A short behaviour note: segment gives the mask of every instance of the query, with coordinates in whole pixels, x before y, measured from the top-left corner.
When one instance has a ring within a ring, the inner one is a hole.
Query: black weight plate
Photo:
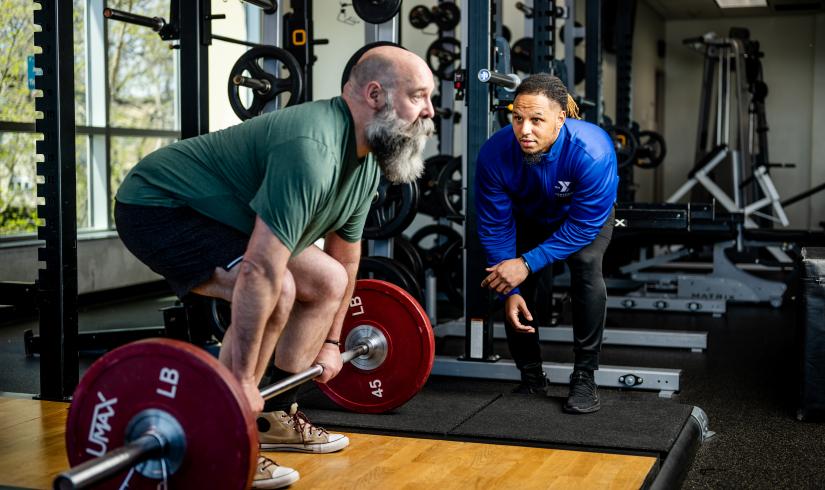
[[[576,57],[574,59],[574,84],[578,85],[584,81],[586,76],[586,65],[583,59]]]
[[[424,266],[423,261],[417,250],[407,238],[402,235],[399,235],[393,238],[393,253],[394,259],[406,267],[414,276],[420,285],[423,285],[424,279]]]
[[[443,217],[446,214],[439,197],[438,182],[438,177],[442,169],[451,161],[456,158],[461,158],[448,155],[436,155],[425,160],[425,165],[423,175],[418,179],[419,193],[418,213],[419,212],[435,218]]]
[[[440,31],[450,31],[456,28],[460,21],[461,13],[459,8],[454,2],[441,2],[433,8],[435,21]]]
[[[210,310],[207,314],[208,322],[211,330],[213,334],[219,341],[222,340],[225,333],[231,322],[231,303],[219,298],[211,298],[210,305]]]
[[[440,172],[438,178],[438,195],[446,218],[455,221],[462,221],[463,199],[461,158],[454,158]]]
[[[664,159],[667,151],[664,138],[661,134],[654,131],[639,131],[637,155],[635,165],[641,168],[648,169],[652,169],[658,167]]]
[[[230,105],[238,117],[244,120],[260,115],[268,102],[288,92],[289,96],[281,107],[296,105],[301,100],[303,89],[303,73],[298,62],[292,54],[285,50],[274,46],[259,46],[250,49],[238,58],[230,71],[228,85],[228,94]],[[265,92],[240,87],[233,82],[238,75],[265,81],[270,84],[270,89]],[[282,68],[289,74],[285,77],[264,70],[263,63],[269,61],[276,61],[281,63]],[[252,95],[252,100],[248,108],[242,100],[242,90],[248,90]]]
[[[409,293],[420,303],[422,300],[421,288],[414,276],[404,265],[397,261],[388,257],[372,256],[366,256],[361,258],[357,276],[358,279],[377,279],[392,283],[400,287]]]
[[[412,26],[417,29],[424,29],[432,22],[432,14],[429,8],[423,5],[415,5],[410,11],[408,18],[409,21]]]
[[[417,182],[393,184],[382,177],[368,215],[363,233],[363,237],[367,239],[383,239],[392,237],[399,234],[412,222],[416,214],[419,194]]]
[[[511,62],[513,70],[522,73],[532,73],[532,57],[533,39],[530,37],[526,37],[520,39],[513,44],[511,50]]]
[[[373,48],[383,46],[392,46],[404,49],[403,47],[396,43],[388,41],[377,41],[365,45],[360,48],[351,56],[346,65],[342,75],[341,84],[341,88],[342,92],[346,83],[349,79],[351,71],[354,66],[366,52]]]
[[[381,24],[388,21],[398,14],[401,4],[401,0],[353,0],[352,5],[357,15],[366,22],[374,24]]]
[[[444,251],[442,262],[438,272],[438,282],[439,290],[444,291],[450,301],[456,303],[463,303],[463,281],[464,277],[463,268],[463,262],[464,250],[461,241],[454,241]]]
[[[511,41],[512,33],[511,35],[511,30],[506,26],[502,26],[502,36],[508,43]]]
[[[426,55],[427,64],[435,75],[441,80],[453,80],[455,71],[459,68],[461,60],[461,46],[459,41],[452,37],[442,37],[437,39],[428,47]]]
[[[440,266],[443,262],[443,257],[445,252],[450,245],[455,242],[462,242],[462,237],[458,232],[449,226],[438,224],[424,226],[411,236],[410,241],[417,249],[426,269],[428,268],[437,271]]]
[[[609,126],[605,128],[613,141],[616,153],[618,168],[622,168],[632,164],[636,158],[636,154],[638,146],[635,136],[626,128],[615,126]]]

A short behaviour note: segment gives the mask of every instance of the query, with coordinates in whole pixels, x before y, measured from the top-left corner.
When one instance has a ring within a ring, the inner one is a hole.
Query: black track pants
[[[591,244],[568,257],[566,261],[571,273],[572,318],[574,337],[575,369],[598,370],[599,358],[606,315],[606,287],[602,272],[602,260],[612,236],[614,217],[613,212]],[[540,324],[549,317],[552,301],[552,265],[543,270],[533,274],[519,287],[534,318],[534,323]],[[538,333],[521,333],[516,331],[507,323],[506,331],[508,343],[511,354],[519,369],[528,364],[538,363],[542,362]],[[534,230],[538,228],[525,223],[519,223],[517,230],[517,250],[520,255],[530,250],[550,236],[536,236]]]

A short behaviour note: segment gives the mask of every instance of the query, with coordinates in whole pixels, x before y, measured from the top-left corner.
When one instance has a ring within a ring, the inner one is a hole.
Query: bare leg
[[[235,267],[228,271],[221,267],[216,267],[212,276],[209,280],[193,288],[191,292],[204,296],[219,298],[231,302],[234,286],[237,279],[239,268]]]
[[[278,303],[267,323],[262,340],[255,371],[256,380],[260,382],[268,365],[275,347],[292,309],[296,292],[295,283],[290,271],[286,270]],[[238,273],[238,267],[228,270],[217,267],[210,280],[195,287],[191,291],[204,296],[215,297],[231,302],[233,289]],[[220,361],[227,366],[231,365],[231,336],[225,336],[219,356]]]
[[[275,353],[275,365],[285,371],[295,373],[308,368],[316,358],[331,327],[333,319],[340,305],[346,290],[348,279],[346,271],[340,263],[317,247],[313,245],[288,262],[287,267],[295,279],[296,292],[294,306]]]

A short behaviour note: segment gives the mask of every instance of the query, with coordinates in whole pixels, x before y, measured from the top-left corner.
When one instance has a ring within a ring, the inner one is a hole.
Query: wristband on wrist
[[[520,257],[526,268],[527,268],[528,274],[532,274],[532,270],[529,264],[524,256],[522,256]]]
[[[327,339],[323,342],[339,346],[340,346],[340,341],[331,339]]]

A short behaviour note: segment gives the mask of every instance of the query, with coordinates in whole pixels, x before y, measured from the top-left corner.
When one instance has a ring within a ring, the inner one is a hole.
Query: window
[[[131,128],[176,129],[176,95],[175,50],[171,49],[169,43],[162,41],[157,33],[146,27],[120,22],[109,21],[107,25],[108,36],[107,53],[109,68],[109,99],[110,105],[109,124],[114,127]],[[169,19],[169,0],[154,0],[138,2],[123,0],[108,1],[108,6],[115,9],[131,11],[144,16]]]
[[[112,229],[111,213],[113,197],[126,172],[145,154],[178,138],[177,95],[177,53],[151,29],[121,22],[104,20],[102,13],[104,6],[147,16],[169,18],[169,0],[73,0],[73,8],[76,146],[77,224],[79,231]],[[30,0],[0,0],[5,22],[0,23],[0,121],[0,241],[34,236],[37,226],[36,209],[37,203],[35,142],[39,137],[35,131],[35,100],[33,88],[33,15],[34,3]]]

